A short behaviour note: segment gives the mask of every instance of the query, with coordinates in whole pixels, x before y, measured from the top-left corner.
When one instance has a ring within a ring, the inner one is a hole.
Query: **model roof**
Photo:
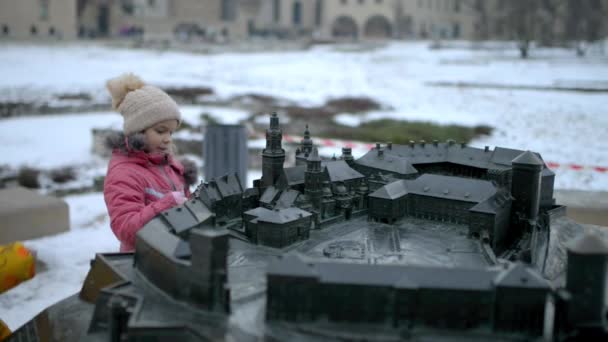
[[[406,175],[411,174],[415,174],[418,172],[411,164],[408,160],[402,157],[397,156],[388,154],[387,155],[379,156],[376,150],[371,150],[360,158],[354,162],[359,165],[366,166],[399,174]]]
[[[364,175],[353,169],[343,160],[337,160],[335,161],[330,161],[325,163],[324,165],[327,171],[327,174],[331,182],[335,182],[351,180],[364,178]]]
[[[287,208],[292,207],[295,202],[296,199],[300,193],[299,191],[288,189],[283,191],[282,192],[279,198],[276,203],[276,207],[279,208]]]
[[[296,185],[303,184],[305,180],[305,172],[307,166],[303,165],[296,166],[283,169],[283,174],[280,181],[283,182],[288,186],[292,186]]]
[[[486,213],[495,214],[499,209],[504,207],[507,203],[511,202],[512,198],[508,194],[502,193],[497,192],[496,194],[472,207],[470,211]]]
[[[530,288],[549,289],[550,286],[547,280],[543,278],[536,272],[532,271],[529,267],[522,263],[516,263],[509,268],[498,275],[495,280],[496,286],[503,287],[523,287]]]
[[[535,154],[529,151],[526,151],[514,159],[513,159],[512,163],[515,164],[536,165],[540,166],[544,165],[544,164],[540,158]]]
[[[478,203],[488,198],[496,193],[496,188],[491,182],[483,180],[431,174],[425,174],[415,180],[407,181],[407,188],[408,192],[425,196],[429,196]]]
[[[292,208],[287,208],[271,210],[263,208],[261,208],[265,210],[259,210],[256,214],[258,222],[265,222],[277,224],[281,224],[291,222],[302,218],[311,216],[312,214],[299,208],[291,207]]]
[[[268,186],[262,194],[259,201],[262,203],[267,204],[272,204],[272,203],[277,197],[280,193],[280,190],[273,186]]]
[[[283,256],[272,262],[268,265],[267,272],[273,275],[284,275],[296,277],[307,277],[316,278],[318,275],[315,267],[311,265],[306,263],[299,257],[295,255],[289,254],[290,255]]]
[[[608,247],[604,241],[598,236],[594,234],[583,234],[572,241],[568,247],[569,251],[573,253],[580,254],[593,254],[608,255]]]
[[[377,149],[373,149],[355,162],[362,165],[384,170],[388,170],[392,168],[390,171],[404,174],[414,173],[417,164],[445,163],[444,162],[484,169],[511,169],[513,160],[522,155],[525,151],[497,147],[493,150],[470,147],[463,144],[449,143],[434,143],[413,143],[409,145],[394,145],[390,148],[384,150],[380,157]],[[544,165],[542,159],[533,153],[537,157],[541,164],[539,165]],[[395,159],[400,160],[402,164],[396,164]],[[392,164],[387,162],[392,159]]]
[[[215,179],[215,182],[220,193],[222,197],[226,197],[237,194],[242,194],[243,190],[239,179],[237,174],[230,174],[219,178]]]
[[[319,275],[319,282],[325,283],[364,285],[393,286],[402,276],[403,268],[391,265],[374,265],[347,263],[316,263],[314,265]]]
[[[507,166],[511,167],[513,159],[522,154],[523,151],[519,150],[512,149],[499,147],[496,147],[490,160],[490,162],[498,165]]]
[[[321,161],[321,159],[319,156],[317,147],[313,147],[312,151],[307,159],[307,161],[313,161],[311,162],[317,161]]]
[[[398,199],[408,194],[407,186],[407,182],[403,180],[398,180],[381,187],[369,195],[369,197],[391,199]]]
[[[394,265],[375,265],[351,263],[336,263],[321,262],[308,264],[307,268],[312,268],[312,271],[306,271],[308,275],[317,274],[319,282],[324,283],[381,286],[405,288],[452,289],[479,291],[487,290],[493,287],[493,281],[499,272],[495,269],[482,270],[478,269],[457,269],[430,267]],[[279,270],[281,275],[291,275],[289,267],[294,266],[296,276],[302,273],[297,262],[292,259],[287,260],[283,259],[284,265],[275,265],[267,271],[272,274]]]

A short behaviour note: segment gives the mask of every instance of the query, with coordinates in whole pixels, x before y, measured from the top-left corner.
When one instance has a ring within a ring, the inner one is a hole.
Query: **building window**
[[[8,25],[2,25],[2,31],[3,35],[8,35],[10,33],[10,29],[9,29]]]
[[[279,22],[280,20],[280,0],[274,0],[273,7],[273,16],[274,22]]]
[[[126,1],[122,1],[121,8],[122,6],[122,12],[127,15],[132,16],[134,15],[135,10],[135,6],[132,1],[133,0],[124,0]]]
[[[46,21],[47,19],[48,21],[49,9],[49,1],[51,0],[40,0],[40,20]]]
[[[366,0],[358,0],[359,5],[360,4],[364,4],[364,1]]]
[[[236,19],[236,4],[234,0],[222,0],[221,7],[221,17],[223,21],[232,21]]]
[[[454,12],[460,12],[460,6],[461,8],[460,0],[454,0]]]
[[[293,11],[292,20],[294,25],[300,25],[301,23],[301,3],[298,1],[296,1],[293,5]]]
[[[30,29],[31,36],[32,35],[36,35],[38,32],[37,27],[34,25],[32,25]]]
[[[321,0],[316,0],[315,13],[315,24],[317,27],[321,26],[322,16],[322,5]]]
[[[49,35],[54,36],[56,33],[56,31],[54,27],[52,26],[51,26],[48,31]]]
[[[343,5],[347,5],[348,4],[348,0],[341,0],[341,4]]]
[[[453,26],[453,37],[455,38],[459,38],[460,36],[460,27],[459,23],[454,23]]]
[[[147,3],[148,3],[148,7],[152,7],[150,8],[156,7],[156,0],[148,0]]]

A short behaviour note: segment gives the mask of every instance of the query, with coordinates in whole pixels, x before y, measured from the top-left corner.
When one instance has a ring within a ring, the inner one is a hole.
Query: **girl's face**
[[[145,136],[147,152],[152,153],[170,153],[171,144],[172,140],[172,135],[176,130],[178,126],[178,121],[173,119],[169,119],[158,123],[150,127],[143,132]]]

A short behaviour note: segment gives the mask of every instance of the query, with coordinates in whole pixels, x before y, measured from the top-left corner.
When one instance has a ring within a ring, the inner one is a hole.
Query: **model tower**
[[[306,125],[306,129],[304,133],[304,137],[301,141],[300,146],[296,152],[296,166],[306,165],[306,161],[308,157],[312,151],[313,147],[313,142],[310,136],[310,133],[308,125]]]
[[[513,204],[514,220],[514,224],[520,232],[535,226],[539,210],[541,189],[541,172],[544,164],[540,158],[529,150],[512,160],[512,177],[511,192],[515,200]],[[521,235],[517,232],[513,232],[518,236]]]
[[[568,320],[571,325],[575,327],[584,327],[602,326],[607,312],[605,307],[607,298],[607,270],[608,246],[597,236],[589,234],[584,234],[570,245],[568,249],[567,260],[567,269],[566,288],[572,297],[568,306]]]
[[[262,153],[262,187],[265,188],[275,184],[283,171],[283,166],[285,159],[285,151],[282,147],[282,132],[279,126],[279,120],[276,113],[273,113],[270,119],[270,126],[266,132],[266,146]]]
[[[322,177],[321,160],[318,154],[318,150],[315,146],[307,159],[307,164],[305,174],[305,194],[309,197],[314,209],[318,211],[320,209],[320,205],[322,193]]]
[[[229,235],[226,230],[212,229],[194,229],[190,235],[190,246],[192,254],[191,258],[192,266],[191,270],[193,282],[189,290],[197,303],[207,310],[221,312],[230,312],[230,294],[227,285],[227,264],[228,242]]]

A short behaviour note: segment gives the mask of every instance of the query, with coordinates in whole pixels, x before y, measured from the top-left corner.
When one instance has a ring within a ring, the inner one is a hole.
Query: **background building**
[[[504,0],[261,0],[33,0],[16,1],[0,0],[0,38],[5,37],[22,40],[35,38],[72,39],[77,36],[84,38],[97,38],[137,37],[146,40],[176,40],[186,42],[222,42],[255,38],[302,39],[328,41],[355,41],[397,39],[466,40],[507,40],[516,41],[523,57],[527,57],[527,52],[532,42],[548,45],[568,45],[576,48],[579,55],[585,54],[587,43],[603,40],[608,33],[608,0],[583,0],[579,1],[553,0],[508,1]]]
[[[5,38],[21,40],[32,39],[75,39],[77,31],[77,11],[76,0],[50,1],[52,0],[0,0],[0,37]]]

